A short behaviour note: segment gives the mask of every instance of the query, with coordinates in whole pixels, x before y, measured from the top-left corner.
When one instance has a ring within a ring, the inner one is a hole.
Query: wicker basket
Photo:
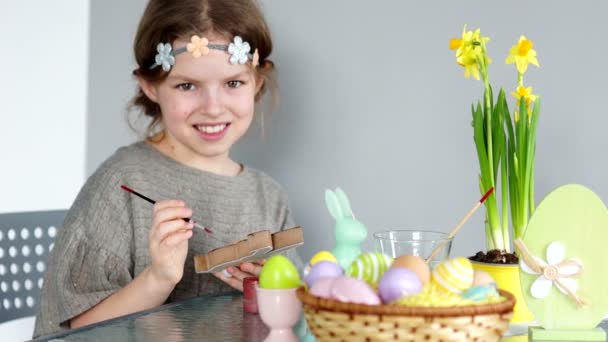
[[[317,341],[423,341],[499,341],[507,329],[515,303],[514,295],[500,289],[500,294],[507,299],[501,303],[453,307],[420,307],[389,305],[381,305],[373,306],[369,305],[345,303],[334,300],[317,297],[310,294],[302,287],[297,290],[297,296],[302,301],[304,313],[309,327],[313,334],[317,337]]]

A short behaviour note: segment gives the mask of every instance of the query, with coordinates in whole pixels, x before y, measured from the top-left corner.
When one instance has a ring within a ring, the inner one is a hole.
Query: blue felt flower
[[[155,57],[155,61],[156,65],[160,65],[164,71],[168,72],[175,63],[175,58],[172,54],[172,46],[168,43],[163,44],[162,42],[157,45],[157,54]]]
[[[240,63],[238,64],[244,64],[248,61],[249,57],[249,53],[251,49],[248,42],[244,42],[240,36],[235,36],[233,42],[228,45],[228,51],[231,55],[229,62],[232,64]]]

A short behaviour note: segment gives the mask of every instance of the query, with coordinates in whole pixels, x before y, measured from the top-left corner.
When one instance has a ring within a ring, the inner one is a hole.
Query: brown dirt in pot
[[[485,253],[482,251],[478,252],[473,256],[469,257],[470,261],[482,262],[496,264],[518,264],[519,260],[517,256],[513,253],[507,253],[503,250],[494,249],[489,251]]]

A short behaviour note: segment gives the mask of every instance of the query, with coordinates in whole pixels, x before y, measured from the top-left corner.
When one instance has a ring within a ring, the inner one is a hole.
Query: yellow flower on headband
[[[191,42],[186,45],[187,51],[191,53],[195,58],[199,58],[204,55],[208,55],[210,51],[208,47],[208,43],[209,43],[208,39],[204,37],[202,38],[194,34],[191,38]]]
[[[536,52],[533,48],[533,42],[529,40],[524,36],[522,35],[516,45],[512,46],[510,50],[509,55],[506,59],[506,64],[511,64],[515,63],[518,71],[520,74],[524,74],[526,71],[529,63],[530,63],[539,67],[538,61],[536,57]]]

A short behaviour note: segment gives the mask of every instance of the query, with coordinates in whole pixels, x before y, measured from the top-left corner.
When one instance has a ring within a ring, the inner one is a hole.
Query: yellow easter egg
[[[401,267],[409,269],[413,271],[418,277],[421,281],[424,286],[430,281],[430,270],[424,259],[414,255],[402,255],[394,259],[391,267]]]
[[[458,257],[444,261],[437,265],[432,272],[431,278],[431,282],[444,291],[457,294],[461,293],[472,286],[474,277],[474,271],[471,263],[468,258]]]
[[[329,252],[324,250],[317,253],[310,259],[309,265],[311,266],[320,261],[330,261],[336,263],[337,263],[337,260],[334,255]]]

